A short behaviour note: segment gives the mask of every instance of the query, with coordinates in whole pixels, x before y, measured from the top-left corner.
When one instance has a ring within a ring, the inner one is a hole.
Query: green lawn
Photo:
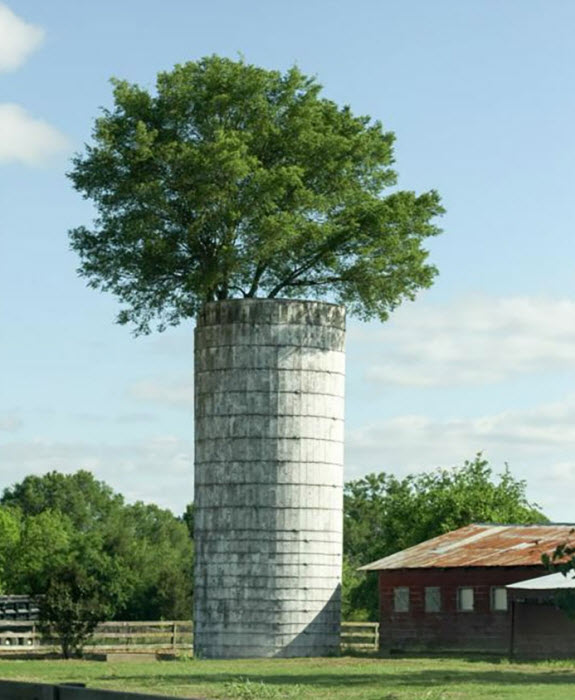
[[[93,687],[153,693],[183,697],[251,699],[310,698],[385,700],[415,699],[435,700],[467,698],[572,700],[575,696],[575,662],[510,663],[506,661],[447,659],[386,659],[343,657],[329,659],[208,661],[190,660],[143,663],[113,663],[86,661],[56,661],[50,660],[0,661],[0,678],[50,682],[81,681]]]

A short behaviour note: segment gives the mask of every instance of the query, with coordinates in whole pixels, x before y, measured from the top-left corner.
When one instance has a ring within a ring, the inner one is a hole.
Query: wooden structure
[[[367,565],[362,570],[378,571],[380,606],[380,648],[386,652],[470,652],[508,654],[510,646],[511,630],[511,611],[506,585],[548,574],[541,561],[542,554],[551,554],[559,544],[574,541],[573,524],[527,526],[478,524],[468,526],[440,536]]]
[[[104,622],[99,625],[89,644],[85,648],[87,652],[168,652],[193,653],[193,623],[189,621],[127,621],[125,622]],[[8,624],[0,623],[0,655],[11,655],[26,652],[44,652],[57,649],[54,640],[43,639],[34,622],[19,621]],[[371,622],[345,622],[341,624],[342,632],[342,650],[371,651],[377,650],[379,645],[379,624]]]
[[[0,624],[5,621],[21,621],[38,620],[39,608],[36,599],[28,595],[0,595]]]

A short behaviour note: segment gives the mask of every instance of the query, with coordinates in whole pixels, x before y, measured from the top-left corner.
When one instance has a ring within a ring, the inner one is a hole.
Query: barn
[[[552,554],[556,546],[566,542],[575,545],[574,524],[521,525],[473,524],[427,541],[364,566],[362,570],[379,572],[380,644],[382,652],[470,652],[507,654],[511,650],[513,625],[508,585],[549,574],[540,561],[543,554]]]

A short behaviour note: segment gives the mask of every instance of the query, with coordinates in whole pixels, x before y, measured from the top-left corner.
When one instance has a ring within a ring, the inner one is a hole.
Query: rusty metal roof
[[[575,524],[520,525],[473,524],[429,540],[364,566],[360,570],[382,570],[412,568],[483,567],[496,566],[532,566],[541,565],[541,557],[544,553],[551,554],[559,544],[568,542],[575,547]]]

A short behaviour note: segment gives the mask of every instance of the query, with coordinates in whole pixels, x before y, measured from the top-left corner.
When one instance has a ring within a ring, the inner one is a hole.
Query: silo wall
[[[339,652],[342,527],[345,309],[337,305],[308,301],[249,299],[208,303],[197,321],[195,336],[195,536],[194,653],[205,658],[296,656],[320,656]]]

